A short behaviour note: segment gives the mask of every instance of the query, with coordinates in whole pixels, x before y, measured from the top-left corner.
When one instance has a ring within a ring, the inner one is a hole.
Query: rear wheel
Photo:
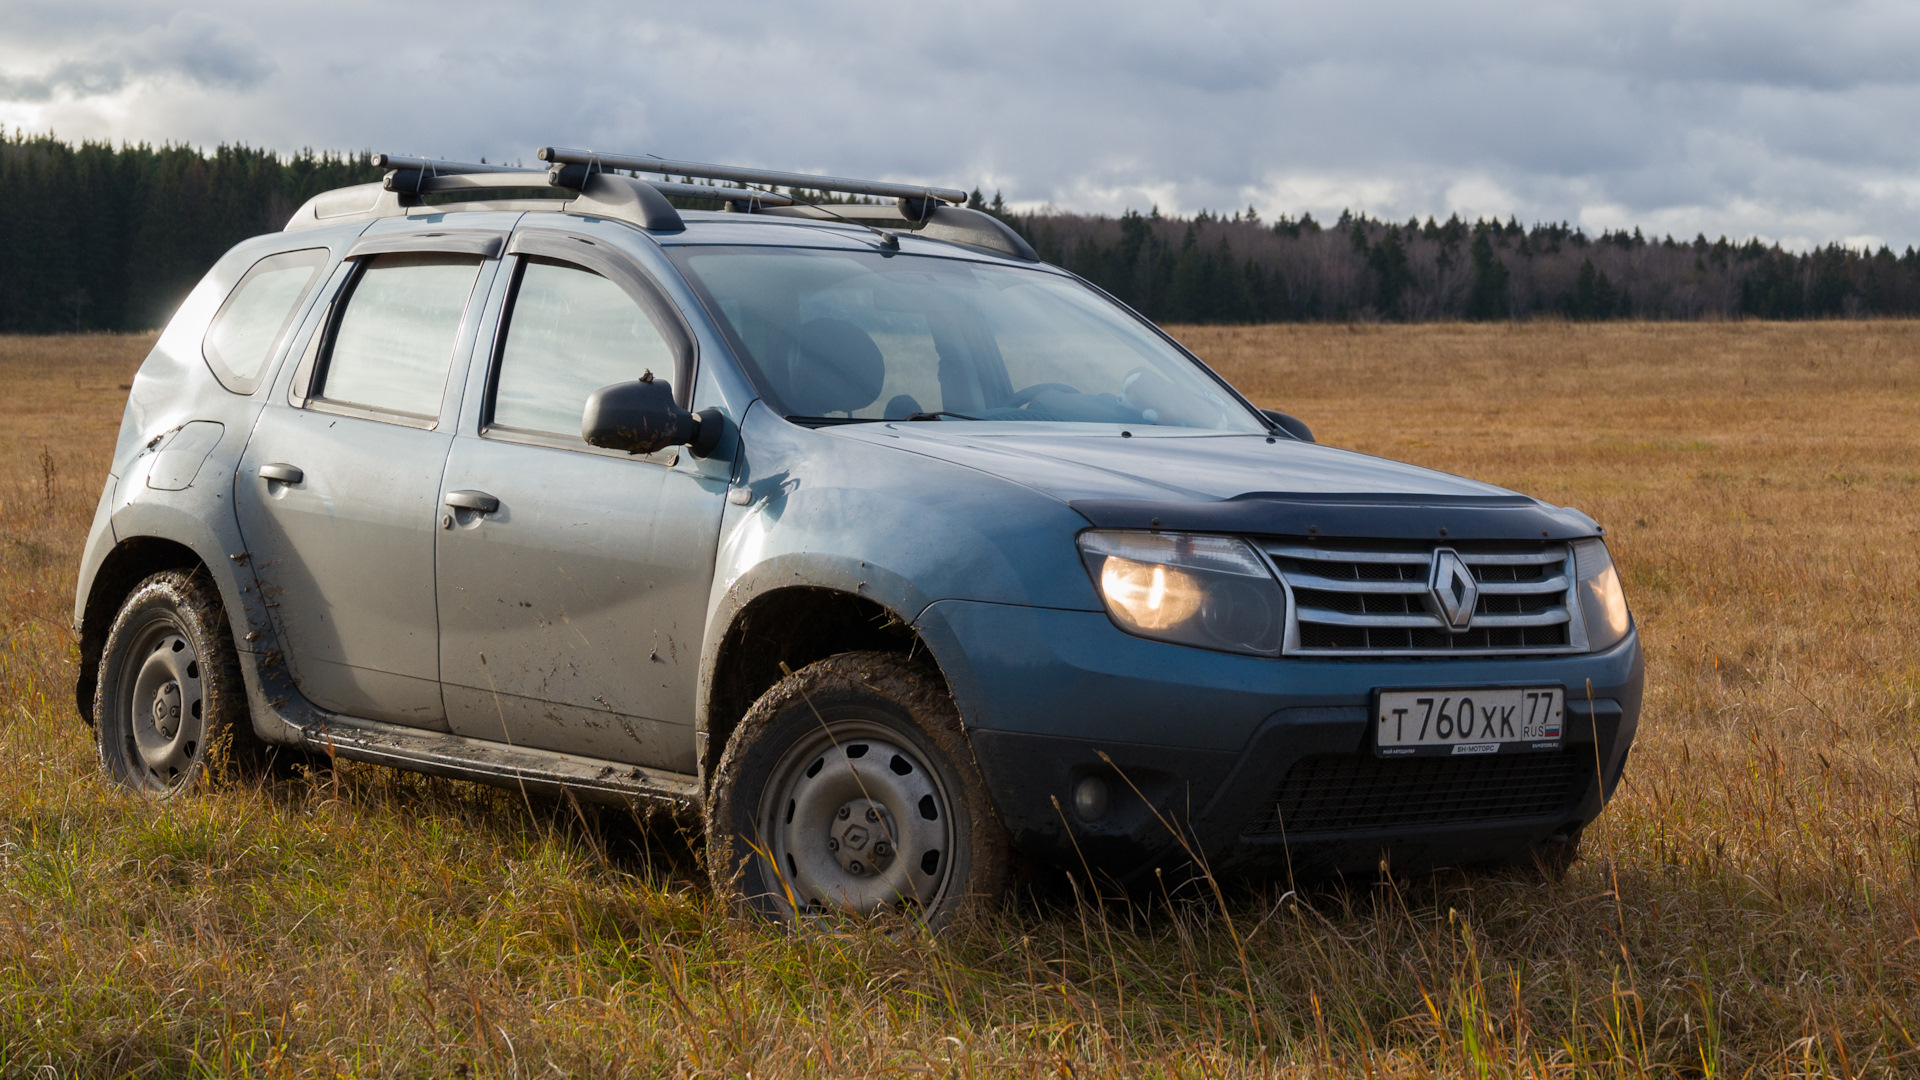
[[[218,593],[202,572],[169,571],[146,578],[124,601],[109,632],[96,684],[94,715],[101,767],[118,784],[160,797],[170,797],[192,790],[209,776],[258,759],[261,748],[250,722],[237,658]]]
[[[891,653],[850,653],[810,665],[778,683],[759,700],[732,734],[715,773],[707,818],[710,863],[720,884],[731,884],[746,903],[775,918],[831,913],[917,912],[937,929],[964,912],[988,907],[1004,893],[1008,877],[1008,843],[973,761],[951,698],[935,673]]]

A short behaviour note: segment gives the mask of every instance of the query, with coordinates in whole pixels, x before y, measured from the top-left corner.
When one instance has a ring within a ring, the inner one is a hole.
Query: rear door
[[[434,563],[440,487],[462,380],[451,377],[471,337],[470,321],[488,284],[503,236],[450,242],[440,237],[440,250],[410,250],[402,238],[390,238],[351,253],[334,300],[294,374],[290,393],[265,408],[243,457],[234,490],[240,526],[295,684],[315,705],[344,714],[444,730],[446,715],[440,692]]]
[[[690,773],[695,771],[692,718],[700,651],[726,479],[703,476],[680,449],[638,458],[589,446],[579,437],[585,400],[598,387],[654,372],[687,404],[694,360],[690,336],[674,308],[647,276],[604,243],[592,243],[585,223],[577,236],[530,228],[516,234],[502,288],[504,313],[487,349],[476,350],[476,365],[486,362],[485,403],[473,427],[454,438],[442,488],[455,501],[498,501],[492,512],[452,506],[452,526],[437,533],[442,673],[451,729],[461,734]]]

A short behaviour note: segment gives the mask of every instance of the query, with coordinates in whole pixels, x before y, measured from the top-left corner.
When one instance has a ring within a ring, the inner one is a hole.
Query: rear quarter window
[[[246,272],[213,318],[203,342],[203,357],[216,377],[229,392],[251,394],[328,259],[328,251],[322,247],[278,254],[260,260]]]

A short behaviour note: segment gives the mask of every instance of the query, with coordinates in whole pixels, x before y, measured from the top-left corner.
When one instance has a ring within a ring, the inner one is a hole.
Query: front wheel
[[[1554,837],[1533,846],[1531,854],[1533,864],[1545,880],[1555,882],[1562,880],[1581,855],[1582,834],[1585,827],[1574,828],[1568,835]]]
[[[732,885],[747,904],[777,919],[834,912],[865,914],[894,910],[917,912],[937,930],[964,912],[984,909],[1004,894],[1009,874],[1009,844],[972,759],[952,699],[935,673],[891,653],[848,653],[809,665],[778,683],[757,702],[731,735],[715,773],[707,818],[710,864],[719,885]]]
[[[251,725],[238,661],[217,591],[203,574],[171,570],[145,579],[123,602],[110,629],[100,665],[94,699],[94,718],[102,769],[113,782],[160,798],[188,792],[221,767],[258,757],[259,744]]]

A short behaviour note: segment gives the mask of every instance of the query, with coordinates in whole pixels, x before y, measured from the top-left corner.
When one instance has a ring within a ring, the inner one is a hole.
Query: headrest
[[[885,362],[879,349],[865,330],[846,320],[818,317],[802,324],[794,336],[797,348],[790,365],[787,383],[788,404],[797,414],[819,416],[834,412],[853,412],[877,400],[885,380]]]

